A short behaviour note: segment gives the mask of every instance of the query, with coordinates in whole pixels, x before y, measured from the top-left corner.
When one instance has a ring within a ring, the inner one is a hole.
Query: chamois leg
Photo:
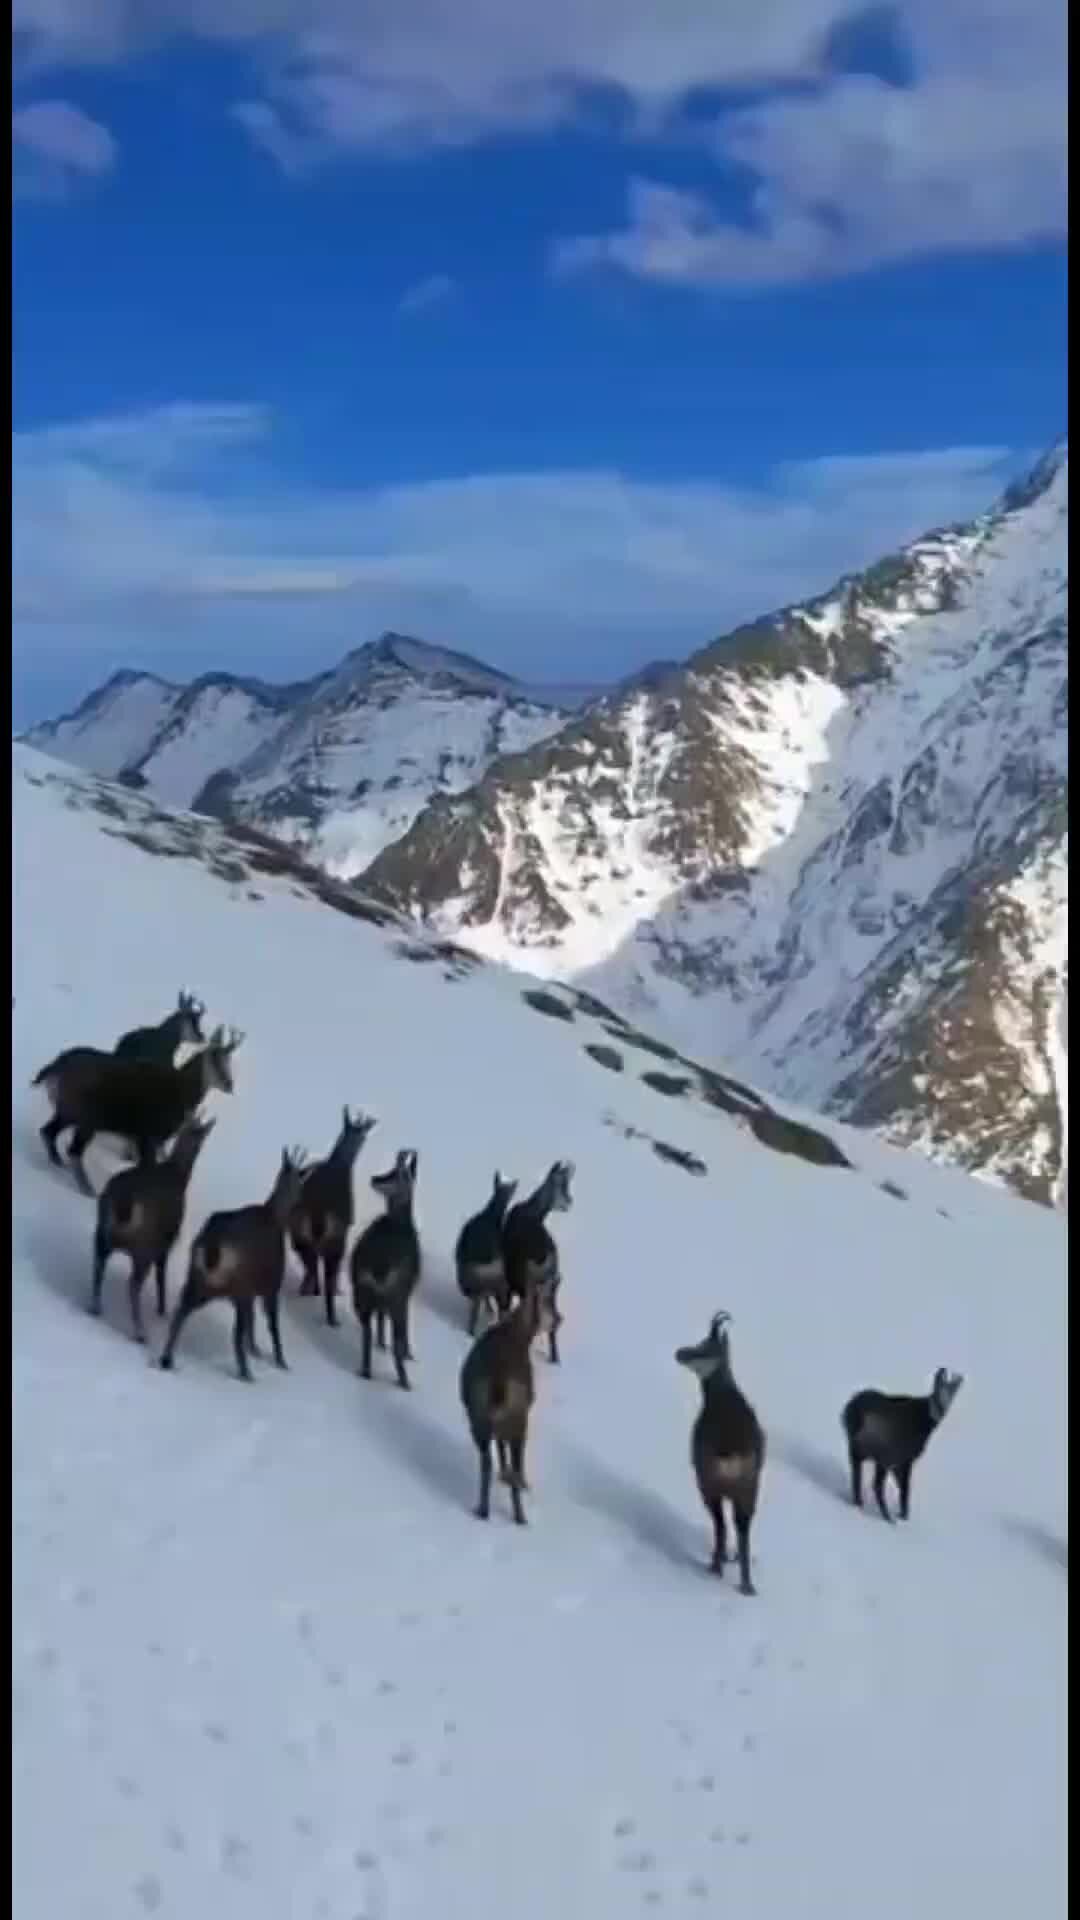
[[[288,1370],[283,1350],[280,1332],[279,1293],[276,1291],[264,1297],[263,1308],[271,1340],[275,1365],[281,1370]]]
[[[336,1311],[336,1301],[339,1271],[341,1266],[344,1250],[343,1244],[336,1244],[323,1251],[323,1283],[326,1319],[329,1326],[335,1329],[339,1324]]]
[[[201,1306],[205,1303],[205,1296],[194,1290],[187,1283],[182,1293],[170,1324],[165,1347],[160,1358],[159,1365],[162,1370],[172,1370],[174,1365],[174,1353],[180,1332],[188,1318]]]
[[[167,1253],[154,1263],[157,1305],[157,1312],[159,1317],[163,1317],[167,1310],[167,1274],[169,1254]]]
[[[737,1543],[737,1553],[740,1572],[739,1589],[743,1595],[753,1596],[756,1592],[751,1575],[750,1544],[750,1537],[753,1513],[736,1504],[735,1511],[735,1527]]]
[[[407,1307],[403,1307],[394,1311],[391,1322],[392,1330],[392,1353],[398,1385],[405,1390],[410,1390],[410,1383],[405,1366],[406,1360],[412,1358],[408,1340]]]
[[[132,1256],[129,1282],[129,1298],[133,1337],[140,1344],[145,1344],[146,1337],[141,1312],[141,1298],[142,1290],[149,1268],[149,1262]]]
[[[471,1297],[468,1310],[467,1331],[470,1338],[475,1337],[477,1331],[482,1300],[482,1296],[476,1294]]]
[[[885,1496],[887,1468],[875,1462],[873,1481],[873,1491],[879,1509],[884,1519],[891,1522],[893,1517],[889,1511]]]
[[[510,1486],[510,1493],[514,1522],[519,1525],[527,1524],[520,1493],[525,1485],[524,1472],[524,1435],[519,1435],[509,1442],[511,1463]]]
[[[380,1350],[386,1351],[387,1341],[387,1316],[384,1309],[378,1308],[375,1316],[376,1324],[376,1341]]]
[[[863,1461],[852,1447],[849,1452],[852,1500],[857,1507],[861,1508],[863,1503],[862,1494],[862,1475]]]
[[[897,1483],[899,1495],[899,1519],[906,1521],[909,1517],[910,1491],[912,1472],[912,1465],[909,1463],[895,1469],[895,1478]]]
[[[548,1336],[549,1360],[551,1364],[560,1364],[560,1359],[558,1344],[558,1330],[562,1323],[562,1317],[557,1308],[555,1292],[553,1291],[550,1298],[548,1309],[549,1316],[548,1323]]]
[[[723,1502],[718,1498],[709,1508],[714,1527],[714,1550],[710,1570],[722,1578],[727,1556],[726,1529]]]
[[[362,1354],[360,1370],[361,1377],[370,1381],[372,1374],[372,1317],[370,1312],[360,1316],[362,1343]]]
[[[499,1479],[505,1484],[509,1484],[511,1475],[510,1454],[508,1444],[504,1438],[500,1436],[496,1440]]]
[[[248,1301],[237,1301],[235,1305],[235,1314],[233,1336],[233,1349],[239,1379],[250,1384],[253,1379],[248,1362],[247,1350],[251,1337],[254,1312],[252,1303]]]
[[[99,1228],[94,1234],[91,1294],[89,1304],[89,1312],[96,1317],[101,1314],[101,1301],[104,1273],[110,1250],[109,1243],[106,1235]]]
[[[310,1246],[305,1245],[295,1249],[304,1271],[298,1294],[303,1297],[316,1296],[319,1291],[318,1266],[318,1256]]]
[[[56,1144],[59,1136],[69,1123],[55,1113],[39,1130],[39,1135],[45,1146],[49,1157],[54,1165],[63,1166]]]
[[[490,1496],[492,1472],[491,1447],[490,1435],[482,1441],[476,1440],[480,1456],[480,1474],[478,1502],[475,1511],[476,1517],[486,1521],[490,1514]]]
[[[85,1193],[93,1197],[94,1190],[86,1173],[83,1161],[83,1155],[94,1137],[93,1130],[80,1127],[74,1131],[68,1150],[68,1163],[75,1175],[77,1182]]]

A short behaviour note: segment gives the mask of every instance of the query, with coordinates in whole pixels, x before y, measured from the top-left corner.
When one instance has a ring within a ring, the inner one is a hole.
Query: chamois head
[[[283,1149],[279,1168],[271,1196],[271,1207],[279,1220],[287,1220],[293,1213],[300,1199],[307,1163],[307,1156],[304,1150],[298,1147]]]
[[[569,1161],[555,1161],[549,1172],[547,1182],[550,1192],[550,1210],[556,1212],[565,1212],[570,1210],[572,1205],[571,1182],[574,1172],[574,1164]]]
[[[377,1123],[375,1117],[366,1115],[358,1109],[354,1116],[346,1104],[342,1111],[342,1126],[333,1151],[338,1160],[344,1160],[352,1166],[367,1138]]]
[[[206,1083],[207,1090],[217,1090],[231,1095],[234,1090],[232,1071],[232,1056],[245,1037],[243,1033],[231,1028],[227,1037],[223,1026],[218,1026],[211,1035],[204,1052]]]
[[[394,1166],[387,1172],[372,1176],[370,1185],[381,1196],[390,1212],[410,1208],[417,1176],[418,1154],[415,1150],[400,1150],[397,1155]]]
[[[178,996],[176,1012],[179,1028],[178,1044],[202,1046],[204,1042],[203,1020],[206,1013],[206,1007],[196,996],[181,990]]]
[[[192,1166],[216,1123],[214,1116],[206,1117],[200,1111],[191,1115],[183,1122],[174,1139],[169,1156],[170,1160],[183,1165]]]
[[[497,1218],[501,1220],[505,1216],[519,1185],[517,1180],[503,1180],[499,1171],[495,1170],[492,1197],[492,1203]]]
[[[713,1315],[706,1338],[698,1345],[679,1347],[674,1356],[677,1363],[689,1369],[705,1384],[719,1370],[730,1371],[728,1324],[732,1318],[726,1311],[720,1311]]]
[[[964,1375],[957,1373],[952,1373],[946,1368],[940,1367],[935,1371],[930,1397],[931,1414],[936,1424],[945,1416],[963,1383]]]

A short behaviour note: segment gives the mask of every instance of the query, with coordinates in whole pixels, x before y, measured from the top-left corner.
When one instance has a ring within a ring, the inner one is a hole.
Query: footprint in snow
[[[137,1902],[145,1913],[155,1913],[161,1908],[164,1896],[162,1885],[158,1877],[152,1873],[146,1873],[135,1883],[134,1892]]]
[[[637,1874],[651,1872],[656,1866],[656,1856],[647,1848],[625,1851],[619,1856],[618,1865],[622,1871]]]
[[[251,1844],[241,1836],[229,1833],[223,1836],[220,1846],[220,1862],[222,1871],[234,1878],[246,1880],[251,1878],[254,1857]]]

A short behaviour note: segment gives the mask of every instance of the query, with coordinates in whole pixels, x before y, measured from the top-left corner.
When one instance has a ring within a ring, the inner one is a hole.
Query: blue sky
[[[596,679],[695,645],[743,617],[812,590],[927,526],[974,511],[1065,427],[1065,173],[1063,20],[1057,0],[903,0],[895,7],[849,7],[840,0],[549,0],[541,9],[483,0],[16,0],[13,144],[13,590],[16,724],[70,702],[119,663],[185,676],[215,665],[282,675],[312,670],[390,625],[478,652],[510,671]]]

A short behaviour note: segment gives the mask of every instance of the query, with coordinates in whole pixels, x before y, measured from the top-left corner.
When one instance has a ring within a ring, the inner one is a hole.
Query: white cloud
[[[116,161],[116,144],[108,130],[73,104],[61,99],[42,99],[12,111],[13,198],[62,198],[80,182],[100,179],[111,171]]]
[[[221,666],[289,675],[312,669],[389,625],[469,648],[512,670],[613,677],[649,657],[687,650],[742,619],[805,595],[925,529],[987,506],[1015,463],[1001,448],[966,448],[814,461],[778,468],[759,489],[704,482],[647,483],[606,471],[485,474],[349,492],[299,491],[274,481],[262,409],[185,407],[13,435],[12,581],[16,685],[25,703],[55,705],[118,664],[133,661],[179,672]],[[269,464],[251,471],[260,447]]]
[[[445,302],[456,292],[456,282],[444,273],[436,273],[420,280],[408,288],[400,298],[398,309],[401,313],[417,312]]]
[[[748,218],[738,223],[717,213],[707,194],[683,192],[642,178],[630,182],[627,224],[613,231],[561,241],[553,252],[557,271],[606,266],[670,284],[739,287],[830,277],[935,252],[1007,248],[1059,238],[1067,228],[1065,13],[1049,0],[1013,5],[1011,0],[951,0],[951,7],[930,11],[930,0],[908,0],[901,10],[916,71],[913,85],[894,85],[869,75],[842,75],[798,95],[779,95],[716,119],[712,136],[717,159],[749,181]]]
[[[243,49],[250,59],[251,87],[232,109],[233,119],[286,173],[297,177],[333,156],[467,143],[504,132],[539,134],[591,115],[637,138],[701,139],[688,105],[707,91],[721,100],[711,141],[721,177],[746,188],[745,220],[719,213],[707,192],[692,196],[650,179],[632,184],[627,222],[620,228],[563,242],[555,256],[562,269],[604,265],[675,284],[739,286],[833,275],[938,250],[1012,246],[1064,234],[1066,11],[1059,0],[918,0],[768,0],[546,0],[540,7],[476,0],[191,0],[13,0],[17,73],[39,77],[51,67],[120,61],[158,43],[190,39]],[[834,47],[874,17],[890,29],[912,72],[905,86],[836,71]]]

